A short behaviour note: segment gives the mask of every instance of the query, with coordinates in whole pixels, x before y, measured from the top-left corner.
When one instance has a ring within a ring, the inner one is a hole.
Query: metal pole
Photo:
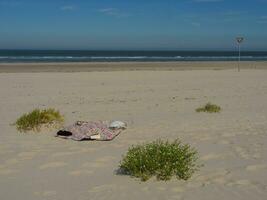
[[[236,38],[238,45],[238,50],[239,54],[238,59],[238,72],[240,72],[240,67],[241,53],[241,43],[243,42],[244,38],[242,37],[238,37]]]
[[[239,51],[238,56],[238,72],[240,72],[240,43],[238,43],[238,53]]]

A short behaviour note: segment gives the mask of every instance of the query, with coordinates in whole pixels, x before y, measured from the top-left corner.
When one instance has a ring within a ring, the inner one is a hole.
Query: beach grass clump
[[[138,145],[130,147],[127,153],[123,158],[120,164],[120,170],[123,174],[127,174],[141,179],[143,181],[149,180],[153,175],[159,180],[170,180],[174,175],[179,179],[186,180],[190,178],[193,174],[199,167],[196,163],[198,158],[198,154],[196,150],[187,144],[183,145],[178,139],[172,142],[159,140],[156,141],[148,143],[142,145]]]
[[[21,132],[33,131],[38,132],[40,131],[42,127],[48,127],[46,128],[56,127],[62,124],[64,120],[63,116],[60,113],[60,112],[52,108],[48,108],[50,109],[39,110],[41,109],[35,109],[32,111],[26,114],[23,114],[20,118],[19,117],[15,123],[17,130]]]
[[[196,112],[200,112],[215,113],[219,113],[221,111],[221,107],[217,105],[209,103],[208,103],[202,107],[196,109]]]

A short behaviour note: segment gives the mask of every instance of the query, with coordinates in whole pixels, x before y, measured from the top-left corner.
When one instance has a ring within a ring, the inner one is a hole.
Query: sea
[[[164,62],[171,61],[234,61],[238,60],[239,53],[236,51],[129,51],[125,50],[121,51],[116,50],[116,51],[99,50],[95,51],[91,50],[0,50],[0,63],[28,63],[32,62],[36,63],[51,62],[120,62],[127,61],[136,62],[140,61],[145,62],[153,62],[160,61]],[[241,61],[267,61],[267,51],[242,51],[241,54]]]

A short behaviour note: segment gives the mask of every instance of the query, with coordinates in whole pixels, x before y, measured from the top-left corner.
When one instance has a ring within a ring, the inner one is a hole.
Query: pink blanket
[[[78,121],[72,125],[64,127],[62,130],[58,131],[56,136],[63,138],[76,140],[77,141],[95,139],[93,140],[108,141],[114,139],[115,137],[121,133],[122,129],[113,129],[109,128],[109,122],[105,121],[89,122],[82,121]]]

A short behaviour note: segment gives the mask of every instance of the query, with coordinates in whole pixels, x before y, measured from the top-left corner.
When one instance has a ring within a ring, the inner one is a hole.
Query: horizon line
[[[19,48],[15,49],[11,48],[13,49],[0,49],[0,51],[167,51],[165,52],[170,51],[217,51],[215,52],[227,51],[232,52],[237,50],[236,48],[230,49],[148,49],[150,48],[146,49],[42,49],[32,48],[34,49],[28,48]],[[244,49],[241,51],[246,52],[250,51],[253,52],[267,52],[267,49]]]

